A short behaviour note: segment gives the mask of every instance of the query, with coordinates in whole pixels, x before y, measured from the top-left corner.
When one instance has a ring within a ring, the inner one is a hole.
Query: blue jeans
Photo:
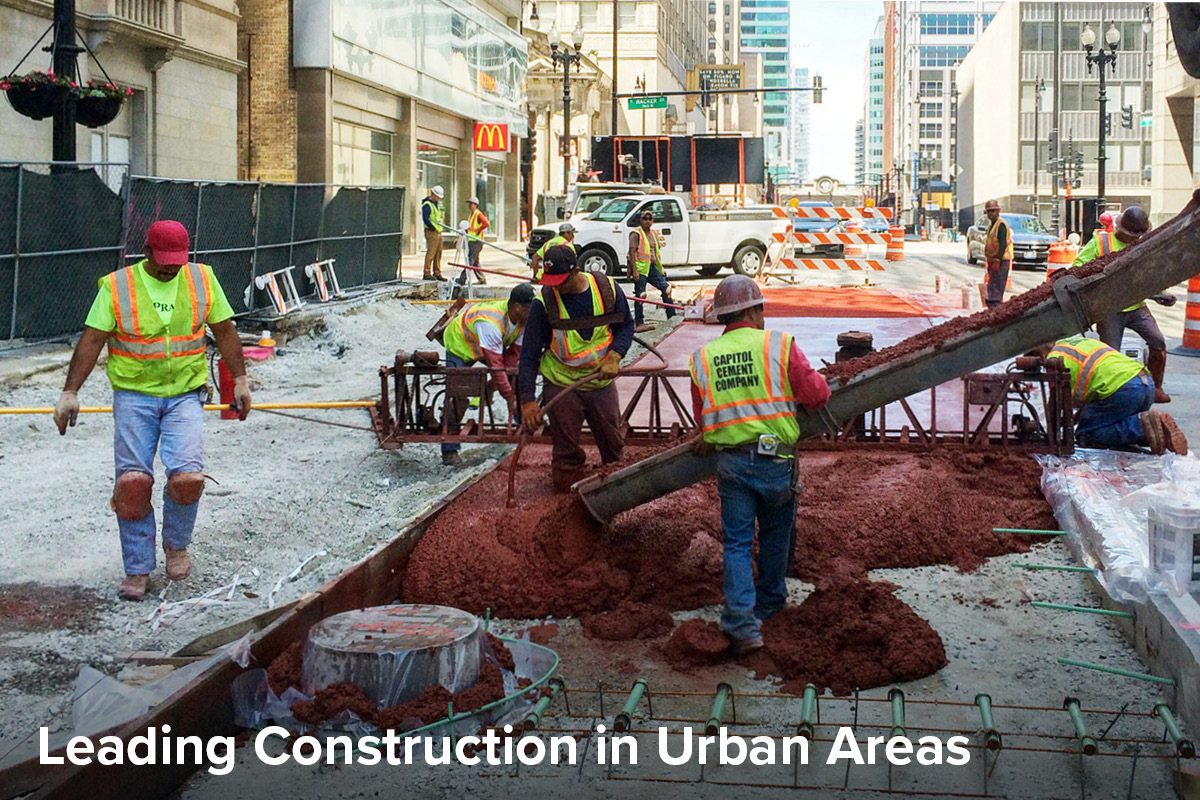
[[[171,397],[158,397],[127,390],[115,390],[113,404],[115,477],[131,472],[154,473],[153,465],[156,451],[163,464],[168,478],[179,472],[203,472],[202,430],[203,426],[203,404],[198,390]],[[154,510],[139,520],[118,519],[124,565],[127,576],[152,573],[156,564],[156,527]],[[185,549],[191,541],[199,503],[183,506],[170,498],[164,484],[162,538],[163,544],[173,549]]]
[[[636,297],[644,297],[648,284],[659,290],[661,294],[663,302],[673,302],[669,295],[670,288],[663,272],[658,269],[657,265],[651,263],[647,276],[637,273],[634,285],[634,292]],[[633,305],[635,324],[642,324],[644,320],[644,304],[634,301]],[[668,308],[664,310],[668,319],[675,314],[676,309]]]
[[[1083,446],[1113,449],[1133,445],[1145,445],[1146,440],[1139,414],[1150,409],[1154,400],[1155,390],[1153,381],[1144,373],[1129,381],[1108,397],[1085,405],[1080,412],[1076,432],[1078,443]]]
[[[787,598],[786,576],[793,544],[796,509],[796,497],[793,487],[791,459],[775,459],[741,451],[723,451],[718,454],[717,473],[723,531],[725,605],[721,620],[723,629],[734,639],[745,639],[760,634],[760,622],[781,609]],[[758,577],[754,578],[752,552],[756,518],[759,526]]]
[[[461,428],[461,419],[466,410],[468,402],[466,397],[455,397],[447,390],[445,397],[444,414],[446,421],[446,431],[451,434],[457,434]],[[473,362],[469,363],[447,350],[445,354],[445,367],[450,368],[459,368],[471,366]],[[441,453],[457,452],[462,448],[458,442],[444,442],[441,446]]]

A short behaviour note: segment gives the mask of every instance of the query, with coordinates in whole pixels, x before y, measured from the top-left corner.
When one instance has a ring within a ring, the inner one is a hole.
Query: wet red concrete
[[[698,619],[691,619],[682,623],[672,634],[665,644],[663,651],[669,662],[678,669],[683,669],[715,663],[727,659],[730,640],[717,624]]]
[[[300,689],[302,677],[302,661],[305,642],[303,638],[290,644],[280,655],[275,658],[269,666],[267,672],[268,681],[271,689],[277,697],[281,697],[289,687]]]
[[[612,611],[586,615],[580,620],[585,633],[592,638],[619,641],[660,637],[669,634],[675,626],[670,611],[660,606],[630,601],[625,601]]]
[[[17,584],[0,584],[0,634],[25,631],[40,631],[48,629],[67,629],[79,631],[92,631],[98,627],[98,609],[108,601],[95,591],[76,586],[49,586],[33,583]]]

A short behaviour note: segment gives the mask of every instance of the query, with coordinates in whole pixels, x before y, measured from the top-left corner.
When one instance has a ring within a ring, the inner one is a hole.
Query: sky
[[[877,21],[883,12],[882,2],[866,2],[859,0],[792,0],[792,67],[808,67],[809,73],[822,75],[825,89],[822,104],[811,107],[810,178],[828,175],[845,182],[854,181],[855,122],[863,116],[864,86],[864,59],[867,46]]]

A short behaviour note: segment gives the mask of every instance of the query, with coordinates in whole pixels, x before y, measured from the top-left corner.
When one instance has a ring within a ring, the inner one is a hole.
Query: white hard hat
[[[714,293],[713,313],[719,317],[727,314],[731,314],[763,304],[764,300],[760,287],[752,278],[738,273],[724,278],[718,285]]]
[[[444,197],[445,193],[443,187],[440,185],[435,185],[432,190],[432,194],[436,197],[440,199]]]
[[[469,204],[479,205],[479,200],[477,196],[472,195],[465,201]]]
[[[559,225],[558,233],[563,235],[576,232],[576,228],[570,222],[565,222]]]

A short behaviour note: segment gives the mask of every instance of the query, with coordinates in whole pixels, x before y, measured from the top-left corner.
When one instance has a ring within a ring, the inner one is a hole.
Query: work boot
[[[655,325],[651,323],[640,323],[635,326],[635,333],[642,333],[651,331],[655,330]]]
[[[1187,439],[1176,422],[1170,414],[1158,413],[1164,437],[1165,449],[1180,455],[1187,455],[1188,451]]]
[[[192,568],[190,556],[186,549],[174,549],[164,546],[167,577],[174,581],[181,581],[188,578]]]
[[[730,647],[731,654],[735,657],[739,657],[744,656],[761,649],[765,646],[761,635],[756,634],[745,638],[733,638]]]
[[[1155,385],[1155,403],[1171,403],[1171,398],[1163,388],[1165,365],[1167,354],[1165,350],[1149,350],[1147,362],[1147,369]]]
[[[442,452],[442,462],[443,466],[449,466],[456,467],[462,465],[462,458],[458,451]]]
[[[118,593],[119,598],[126,601],[141,602],[143,599],[147,588],[149,575],[145,574],[142,575],[127,575],[119,588]]]
[[[1165,450],[1165,437],[1162,422],[1157,412],[1153,411],[1149,411],[1139,414],[1146,443],[1153,455],[1161,455]]]
[[[552,467],[552,485],[554,493],[558,494],[569,493],[572,485],[586,477],[588,473],[585,467],[581,467],[565,468],[561,467]]]

